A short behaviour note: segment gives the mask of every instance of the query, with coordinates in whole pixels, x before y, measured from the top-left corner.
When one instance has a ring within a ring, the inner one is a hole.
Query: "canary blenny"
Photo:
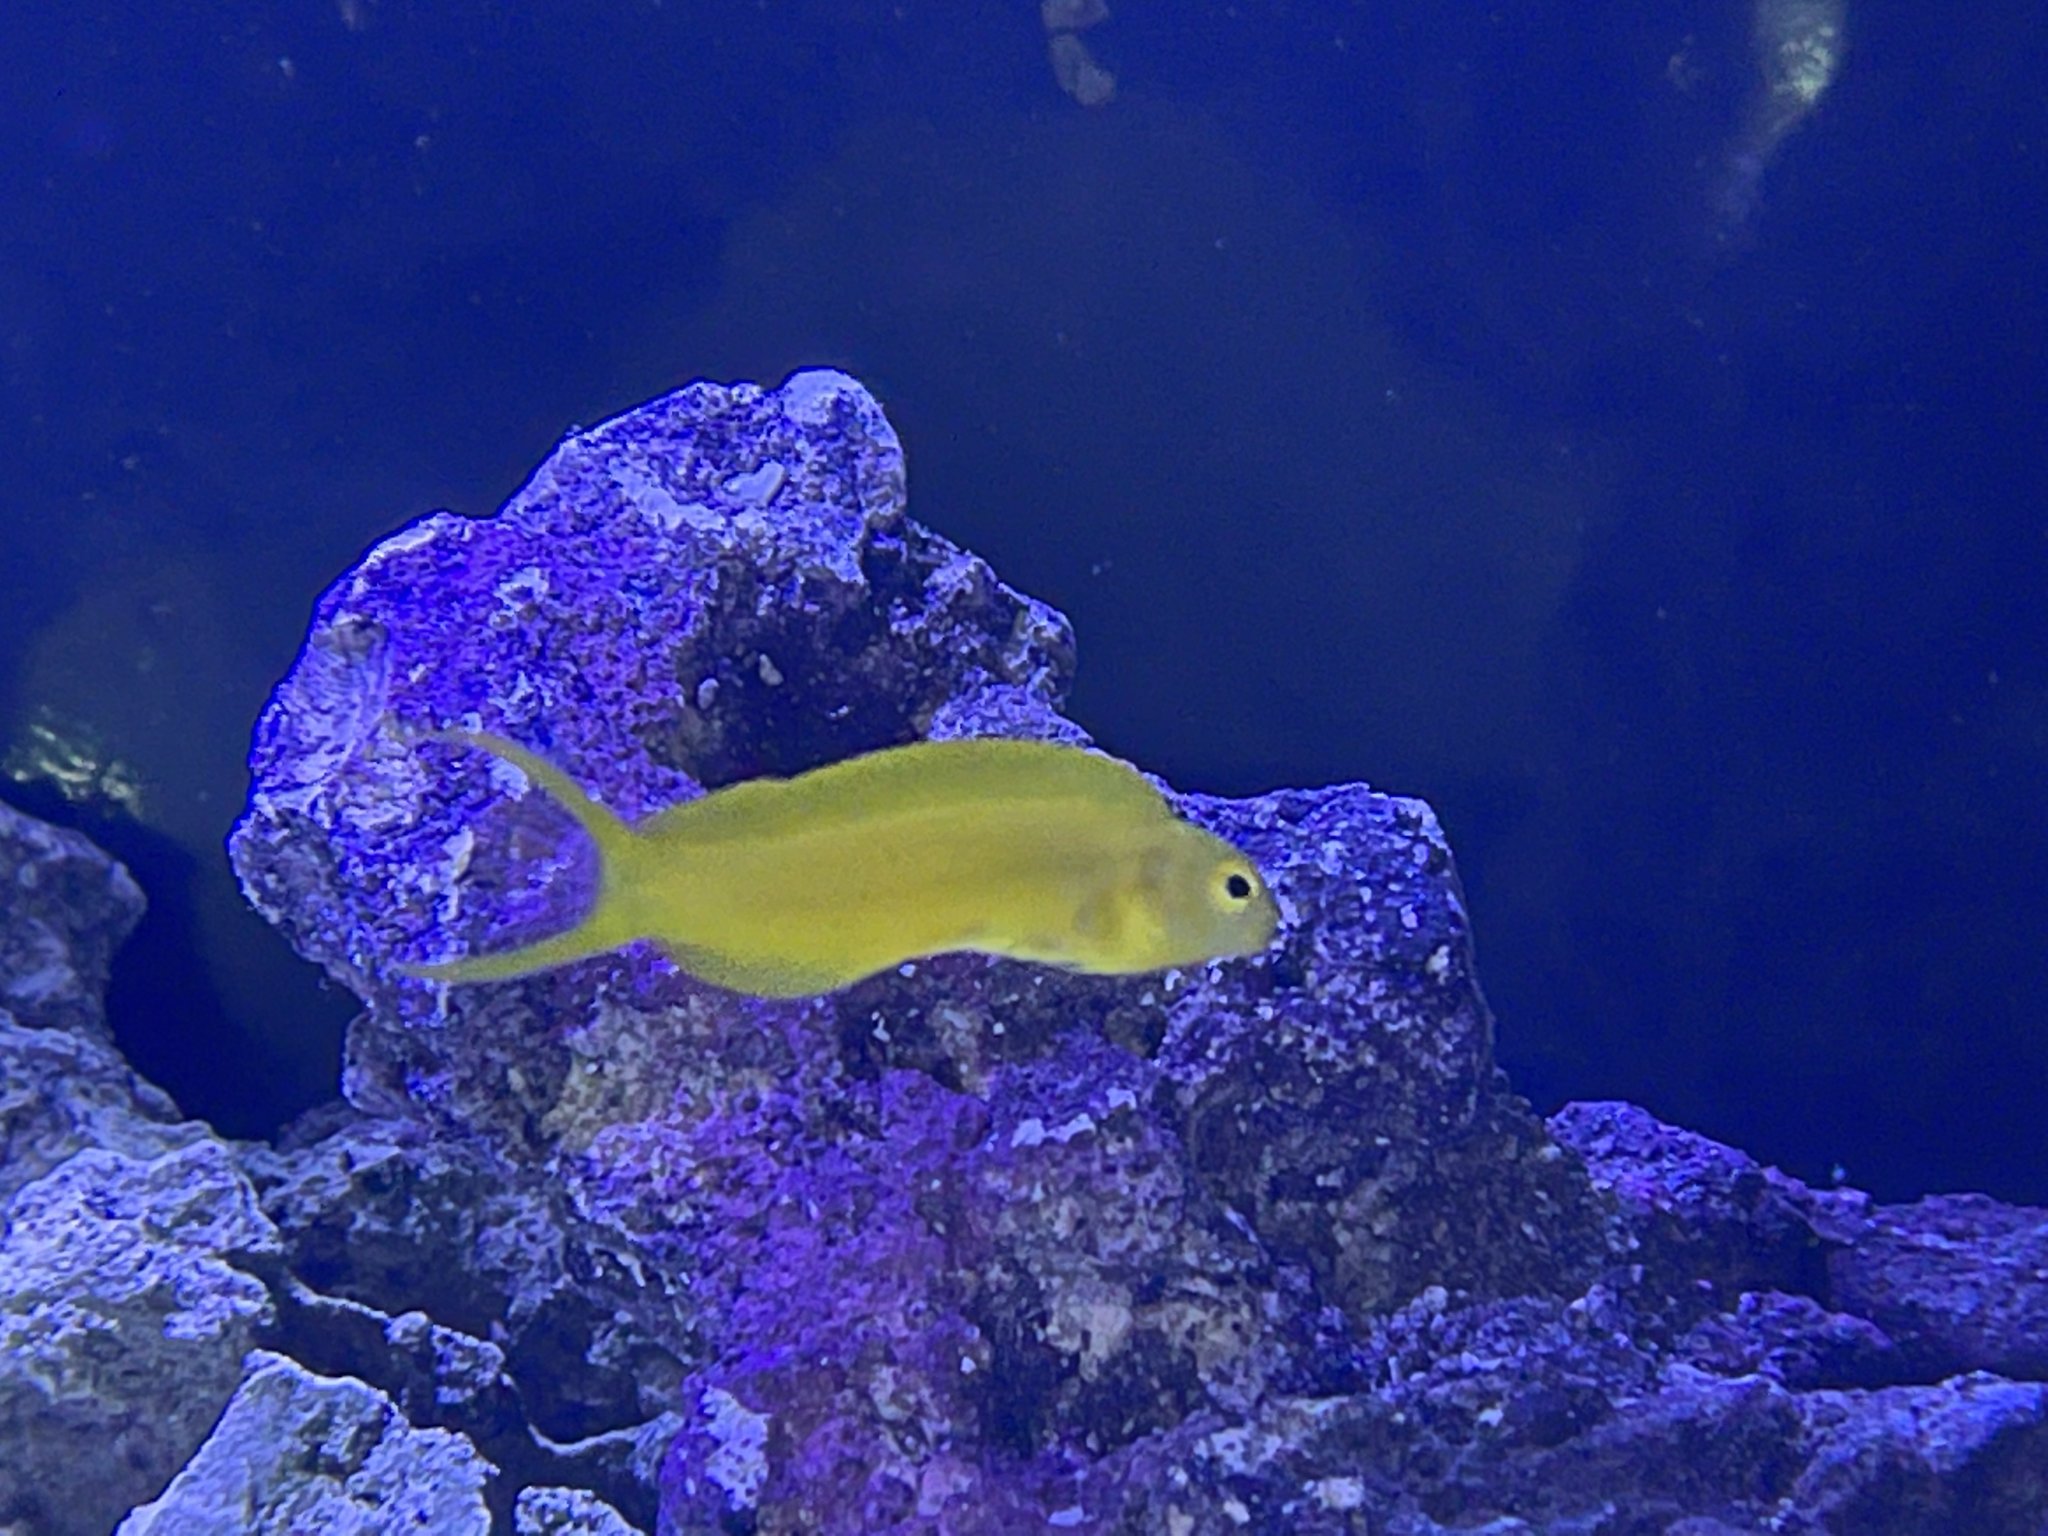
[[[1175,816],[1159,792],[1129,765],[1078,747],[996,738],[927,742],[875,751],[785,779],[764,778],[730,785],[629,826],[544,758],[500,736],[454,730],[437,738],[483,750],[515,766],[572,814],[598,846],[599,894],[587,916],[564,933],[512,950],[399,969],[444,984],[518,977],[648,939],[695,977],[744,993],[778,998],[826,993],[907,961],[948,951],[974,951],[1097,974],[1138,974],[1264,951],[1277,928],[1277,907],[1255,864],[1228,842]]]

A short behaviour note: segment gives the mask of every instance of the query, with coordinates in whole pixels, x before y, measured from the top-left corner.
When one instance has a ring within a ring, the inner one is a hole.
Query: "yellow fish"
[[[1231,844],[1175,816],[1157,790],[1126,764],[1071,746],[998,738],[927,742],[877,751],[791,777],[742,782],[664,810],[630,827],[537,754],[495,735],[455,731],[438,738],[479,748],[514,765],[572,814],[598,846],[600,889],[589,915],[565,933],[509,951],[399,969],[446,984],[526,975],[642,940],[653,940],[686,972],[726,988],[763,997],[807,996],[836,990],[907,961],[949,951],[976,951],[1096,974],[1137,974],[1264,951],[1277,928],[1277,907],[1255,864]]]

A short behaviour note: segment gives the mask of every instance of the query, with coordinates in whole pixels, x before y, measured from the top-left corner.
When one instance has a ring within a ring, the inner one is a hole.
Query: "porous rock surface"
[[[0,1006],[23,1026],[55,1029],[104,1041],[108,1037],[103,1001],[113,955],[143,915],[143,893],[123,866],[109,859],[81,834],[46,824],[0,802]]]
[[[449,1536],[487,1536],[492,1522],[481,1492],[492,1470],[465,1438],[444,1429],[412,1427],[384,1394],[354,1379],[324,1379],[279,1356],[258,1350],[249,1356],[248,1372],[207,1441],[159,1498],[135,1510],[121,1523],[116,1536],[178,1536],[197,1531],[321,1532],[323,1536],[377,1536],[407,1529]],[[260,1524],[244,1523],[244,1511],[260,1512]]]
[[[293,1529],[305,1510],[355,1530],[886,1532],[2028,1532],[2048,1521],[2041,1214],[1968,1198],[1880,1208],[1852,1191],[1816,1191],[1626,1105],[1572,1105],[1545,1125],[1501,1080],[1450,853],[1428,807],[1354,786],[1177,804],[1257,857],[1286,917],[1269,955],[1156,978],[1093,979],[963,955],[924,962],[816,1001],[753,1002],[698,984],[640,948],[509,984],[438,990],[396,976],[391,961],[515,943],[571,921],[592,888],[589,855],[569,821],[501,764],[423,738],[450,723],[493,728],[535,746],[631,819],[708,787],[929,735],[1082,736],[1058,711],[1074,658],[1066,623],[906,516],[901,452],[877,405],[843,374],[803,373],[776,390],[696,385],[567,441],[496,519],[428,518],[381,544],[322,599],[304,652],[262,721],[234,861],[252,901],[366,1005],[349,1041],[344,1100],[266,1148],[222,1144],[90,1050],[91,1010],[0,1033],[1,1083],[32,1060],[34,1090],[0,1102],[9,1145],[29,1146],[0,1248],[0,1331],[63,1306],[110,1314],[95,1402],[104,1423],[177,1399],[119,1491],[132,1530]],[[0,1522],[40,1518],[24,1491],[86,1437],[49,1368],[0,1385],[13,1482],[0,1481]],[[110,1292],[48,1239],[60,1214],[129,1226],[95,1239],[137,1278]],[[206,1501],[232,1498],[255,1525],[206,1526]]]

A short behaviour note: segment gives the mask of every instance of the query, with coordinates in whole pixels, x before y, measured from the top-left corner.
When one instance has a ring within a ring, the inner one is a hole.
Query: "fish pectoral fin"
[[[1083,939],[1097,945],[1112,943],[1121,925],[1121,912],[1113,892],[1100,890],[1082,901],[1074,912],[1073,931]]]
[[[846,974],[844,969],[777,956],[739,956],[711,948],[663,941],[660,946],[676,965],[691,976],[735,992],[765,998],[791,998],[815,996],[838,990],[864,978]]]

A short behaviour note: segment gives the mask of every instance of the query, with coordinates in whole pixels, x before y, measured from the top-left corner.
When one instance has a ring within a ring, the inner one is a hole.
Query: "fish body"
[[[749,780],[667,809],[630,828],[543,758],[499,736],[456,731],[445,736],[513,763],[575,816],[600,850],[599,894],[588,916],[567,932],[520,949],[401,969],[443,983],[521,976],[646,938],[701,979],[754,995],[780,997],[826,993],[915,958],[965,949],[1099,974],[1136,974],[1262,951],[1272,940],[1278,911],[1255,865],[1231,844],[1175,816],[1158,791],[1128,765],[1076,747],[996,738],[922,743],[877,751],[789,778]]]

